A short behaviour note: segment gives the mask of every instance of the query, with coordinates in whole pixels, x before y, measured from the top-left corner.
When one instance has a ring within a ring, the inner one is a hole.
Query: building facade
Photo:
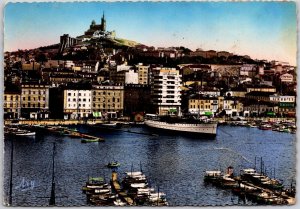
[[[201,96],[201,97],[196,98],[196,97],[189,99],[189,113],[194,114],[210,116],[212,116],[217,112],[219,107],[218,104],[218,97]]]
[[[108,119],[109,118],[115,118],[119,117],[123,115],[124,103],[124,86],[111,86],[97,85],[93,85],[92,94],[92,104],[91,106],[93,117],[100,118]]]
[[[140,63],[141,64],[136,65],[137,70],[138,74],[138,84],[147,85],[149,81],[149,66],[144,66],[144,65]]]
[[[64,115],[64,119],[77,119],[88,118],[91,114],[91,90],[89,89],[66,89],[63,91],[64,99],[64,103],[63,107]]]
[[[179,73],[179,71],[174,68],[155,68],[152,72],[152,79],[151,94],[152,102],[155,107],[155,111],[160,115],[175,114],[181,114],[181,90],[180,88],[182,84],[182,77]]]
[[[21,97],[20,92],[5,91],[4,94],[4,102],[3,106],[4,110],[4,119],[17,119],[20,117],[21,105]]]
[[[44,119],[49,117],[49,87],[51,87],[47,84],[35,83],[23,83],[21,86],[21,111],[22,117],[26,118],[35,119]]]

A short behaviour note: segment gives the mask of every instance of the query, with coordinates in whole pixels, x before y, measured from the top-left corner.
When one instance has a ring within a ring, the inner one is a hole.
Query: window
[[[68,96],[71,96],[71,93],[68,93]]]

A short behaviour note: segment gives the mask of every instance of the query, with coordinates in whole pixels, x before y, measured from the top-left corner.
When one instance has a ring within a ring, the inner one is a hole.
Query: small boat
[[[117,199],[113,202],[115,206],[124,206],[127,204],[119,199]]]
[[[268,124],[263,124],[265,125],[261,125],[259,128],[259,129],[264,130],[272,130],[272,126]]]
[[[81,143],[88,143],[96,142],[100,142],[104,141],[100,138],[96,138],[94,139],[83,139],[82,138]]]
[[[218,181],[220,180],[222,176],[222,172],[217,170],[213,170],[215,171],[205,171],[204,181],[210,182],[211,180],[211,182]]]
[[[117,161],[113,161],[115,162],[111,162],[107,164],[107,167],[110,168],[116,168],[120,166],[120,163]]]
[[[110,122],[105,122],[101,124],[99,124],[100,126],[110,128],[115,128],[119,125],[117,123],[113,122],[108,121]]]
[[[26,130],[19,130],[13,134],[17,135],[15,136],[20,136],[31,137],[35,137],[36,133],[35,132],[31,132]]]

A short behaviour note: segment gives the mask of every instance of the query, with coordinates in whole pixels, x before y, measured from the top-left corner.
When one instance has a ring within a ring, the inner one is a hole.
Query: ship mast
[[[9,206],[13,205],[12,204],[12,186],[13,182],[12,184],[13,180],[12,182],[13,176],[13,158],[14,146],[13,139],[15,138],[11,138],[11,157],[10,161],[11,159],[10,166],[10,185],[9,190],[10,188],[9,202]]]
[[[54,141],[53,145],[53,149],[52,162],[52,183],[51,194],[49,202],[50,207],[51,206],[55,206],[55,172],[54,174],[55,166],[54,168],[55,164],[55,150],[56,146]]]

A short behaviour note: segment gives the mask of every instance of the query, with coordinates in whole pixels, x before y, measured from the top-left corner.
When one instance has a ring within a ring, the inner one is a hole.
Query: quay
[[[71,119],[66,120],[62,119],[49,119],[37,120],[31,119],[27,119],[25,120],[17,120],[18,125],[19,124],[26,125],[75,125],[86,124],[90,125],[101,124],[105,123],[105,120],[99,119],[89,119],[85,120]],[[255,117],[248,117],[244,119],[244,120],[248,122],[252,122],[254,121],[261,120],[273,122],[281,121],[282,122],[295,122],[295,118],[279,118],[265,117],[261,118]],[[219,123],[232,121],[232,118],[223,117],[221,118],[213,118]],[[9,125],[13,124],[16,120],[11,120],[7,119],[3,121],[5,125]],[[119,124],[130,122],[128,121],[123,121],[113,120],[110,122],[115,123],[121,123]]]
[[[284,205],[288,205],[295,204],[295,194],[296,193],[292,194],[292,188],[291,193],[286,189],[284,189],[282,184],[276,179],[272,179],[267,176],[263,173],[258,173],[253,169],[243,169],[243,174],[239,176],[234,176],[233,173],[232,167],[228,167],[227,174],[222,174],[222,172],[218,170],[205,172],[204,181],[212,184],[223,189],[231,189],[233,193],[239,196],[246,197],[260,204]]]
[[[112,181],[111,179],[112,186],[117,194],[119,195],[119,197],[129,205],[132,206],[133,204],[133,200],[129,197],[127,195],[124,191],[121,190],[121,187],[118,181],[118,176],[116,172],[112,172]]]
[[[99,119],[85,120],[75,120],[69,119],[71,120],[55,119],[45,119],[43,120],[18,120],[18,122],[17,123],[21,125],[54,125],[52,126],[59,125],[72,125],[89,124],[100,124],[104,122],[104,121]],[[4,124],[6,125],[10,125],[15,123],[13,122],[16,120],[4,120]]]

